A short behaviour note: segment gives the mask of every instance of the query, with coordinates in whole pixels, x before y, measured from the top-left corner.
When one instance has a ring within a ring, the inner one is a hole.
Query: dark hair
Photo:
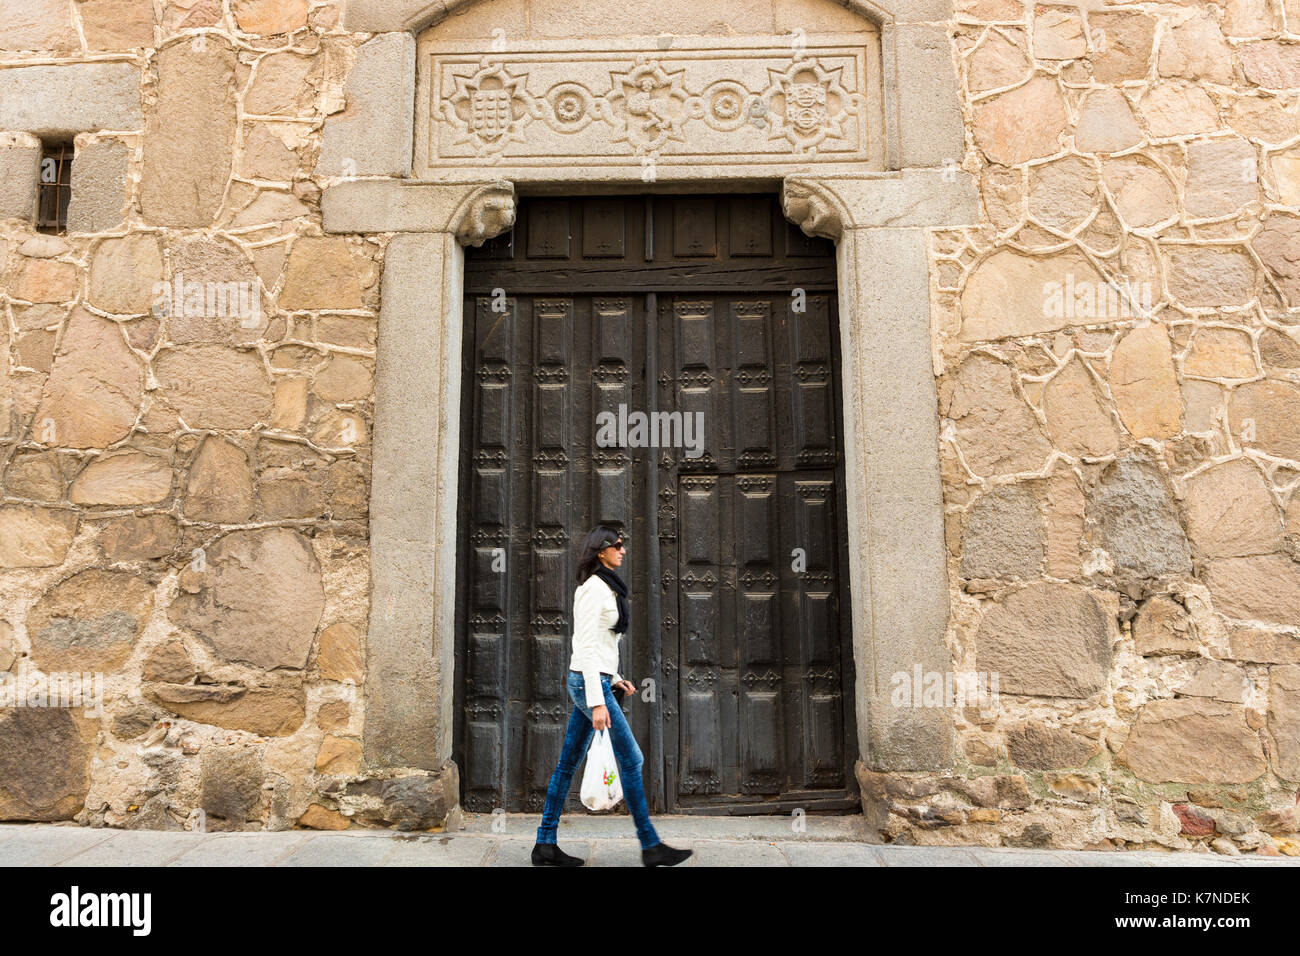
[[[593,575],[600,563],[598,553],[605,548],[618,543],[624,537],[619,533],[603,526],[597,526],[589,532],[585,539],[580,552],[577,567],[577,580],[580,585]]]

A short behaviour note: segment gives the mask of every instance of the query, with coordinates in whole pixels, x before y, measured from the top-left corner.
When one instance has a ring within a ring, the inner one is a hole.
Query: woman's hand
[[[592,720],[593,728],[598,731],[609,728],[610,724],[610,720],[608,711],[605,705],[597,705],[592,710]]]
[[[620,688],[625,692],[624,702],[629,702],[635,698],[636,692],[636,688],[631,681],[625,679],[618,682],[615,686]]]

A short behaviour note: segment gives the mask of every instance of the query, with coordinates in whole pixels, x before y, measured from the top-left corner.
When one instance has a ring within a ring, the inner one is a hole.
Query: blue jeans
[[[570,717],[559,761],[549,783],[545,805],[536,840],[540,844],[556,844],[559,818],[578,766],[583,760],[594,734],[590,708],[586,707],[583,676],[570,670],[567,683],[568,692],[575,705]],[[637,835],[643,850],[661,843],[651,823],[641,775],[643,755],[620,707],[612,694],[609,675],[602,675],[601,681],[604,698],[610,721],[609,735],[622,782],[624,797],[635,822]]]

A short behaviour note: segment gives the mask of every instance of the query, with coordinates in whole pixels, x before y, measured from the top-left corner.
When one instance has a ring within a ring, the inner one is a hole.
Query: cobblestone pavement
[[[0,866],[528,866],[538,815],[510,814],[504,816],[466,815],[460,829],[439,833],[407,834],[386,830],[243,832],[181,832],[133,831],[46,824],[0,824]],[[1103,852],[1032,849],[881,846],[863,843],[864,827],[860,817],[807,818],[800,833],[789,818],[751,818],[660,816],[654,820],[662,838],[671,845],[692,847],[696,854],[683,865],[704,866],[1255,866],[1298,866],[1300,858],[1229,857],[1207,852]],[[596,866],[637,866],[641,861],[629,818],[569,816],[561,820],[560,845]]]

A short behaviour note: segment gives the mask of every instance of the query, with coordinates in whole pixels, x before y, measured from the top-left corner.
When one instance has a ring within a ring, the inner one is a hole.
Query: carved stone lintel
[[[504,179],[475,188],[459,206],[452,218],[452,223],[457,240],[464,245],[479,247],[486,241],[507,231],[514,226],[516,214],[516,201],[514,186]]]
[[[845,228],[843,209],[835,196],[822,186],[808,180],[790,177],[784,179],[781,197],[783,211],[786,218],[798,225],[806,235],[839,240]]]

